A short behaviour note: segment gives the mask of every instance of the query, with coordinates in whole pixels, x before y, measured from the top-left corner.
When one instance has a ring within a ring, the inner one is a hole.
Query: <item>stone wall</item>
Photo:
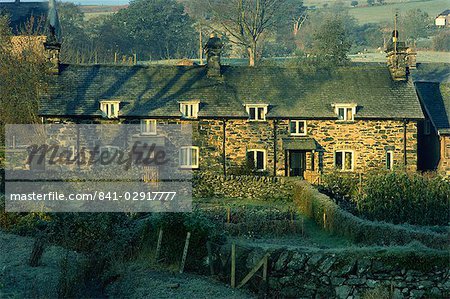
[[[448,254],[444,251],[430,251],[408,248],[401,249],[397,248],[359,248],[340,250],[336,250],[269,248],[250,248],[237,246],[237,284],[259,261],[267,252],[270,254],[268,272],[268,289],[269,297],[286,298],[348,298],[357,299],[370,292],[378,292],[375,296],[369,298],[382,298],[381,292],[385,292],[389,298],[447,298],[450,294],[450,271],[448,267]],[[255,291],[261,288],[260,279],[252,279],[247,286]],[[222,253],[230,251],[229,244],[222,249]]]
[[[440,161],[438,169],[439,172],[448,177],[450,177],[450,136],[441,136],[440,139]]]
[[[194,179],[193,192],[194,197],[220,197],[233,198],[256,199],[260,200],[269,199],[273,200],[278,199],[284,200],[292,198],[293,188],[292,180],[281,177],[240,176],[235,176],[231,175],[226,177],[218,175],[197,174]]]
[[[364,172],[369,170],[386,167],[386,150],[392,150],[394,154],[393,158],[394,168],[403,168],[404,162],[404,125],[402,121],[386,120],[358,120],[350,122],[345,122],[333,120],[307,120],[307,136],[292,137],[289,133],[289,120],[269,120],[262,122],[251,122],[245,119],[231,119],[226,120],[204,119],[191,121],[175,119],[158,119],[157,124],[180,123],[192,123],[193,133],[193,144],[200,147],[200,163],[199,171],[203,173],[220,174],[224,173],[224,167],[229,171],[245,165],[247,151],[251,149],[261,149],[266,151],[266,174],[281,176],[286,176],[286,151],[283,144],[283,139],[302,140],[313,137],[321,150],[307,152],[307,170],[330,172],[334,169],[334,156],[336,150],[351,150],[354,154],[354,172]],[[417,122],[408,122],[406,126],[406,157],[408,170],[416,170],[417,162]],[[46,122],[62,121],[59,119],[47,119]],[[138,124],[139,120],[127,120],[125,121]],[[62,120],[66,122],[77,122],[73,120]],[[106,121],[96,120],[100,122]]]

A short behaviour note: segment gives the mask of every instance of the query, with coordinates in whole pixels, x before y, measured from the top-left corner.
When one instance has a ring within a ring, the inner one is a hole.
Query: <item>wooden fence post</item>
[[[179,272],[180,274],[183,273],[186,259],[188,250],[190,237],[191,233],[189,232],[188,231],[186,238],[184,249]]]
[[[162,227],[159,231],[159,233],[158,238],[156,251],[155,256],[155,262],[158,262],[160,250],[161,250],[161,246],[163,233]]]
[[[236,246],[234,242],[232,243],[231,258],[231,287],[234,288],[235,288],[235,284],[236,282],[235,278],[236,264]]]
[[[231,207],[228,207],[227,210],[227,223],[230,223],[231,219]]]

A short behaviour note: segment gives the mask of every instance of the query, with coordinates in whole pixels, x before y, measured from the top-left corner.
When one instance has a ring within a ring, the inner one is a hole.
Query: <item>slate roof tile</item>
[[[200,117],[248,117],[244,105],[250,103],[260,103],[269,104],[268,118],[335,118],[332,103],[358,103],[357,118],[406,119],[422,119],[423,114],[412,82],[393,82],[386,66],[380,65],[365,67],[357,66],[341,68],[331,72],[321,72],[314,74],[304,74],[298,68],[267,67],[223,66],[221,78],[207,78],[206,68],[201,66],[145,66],[89,65],[62,65],[60,75],[54,77],[47,95],[43,97],[40,113],[43,116],[73,116],[80,115],[91,116],[98,115],[99,101],[115,99],[121,101],[121,115],[129,117],[180,117],[178,101],[193,100],[201,100]]]

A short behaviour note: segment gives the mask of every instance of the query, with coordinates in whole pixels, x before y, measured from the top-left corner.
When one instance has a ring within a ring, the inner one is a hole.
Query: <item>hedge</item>
[[[361,243],[373,245],[405,245],[417,241],[431,248],[443,249],[447,249],[449,245],[449,237],[448,233],[444,234],[435,233],[428,229],[404,225],[396,225],[383,222],[370,221],[359,218],[348,212],[342,209],[327,196],[303,182],[299,182],[295,184],[294,193],[294,200],[302,213],[306,216],[312,219],[330,233],[345,237],[357,243]]]

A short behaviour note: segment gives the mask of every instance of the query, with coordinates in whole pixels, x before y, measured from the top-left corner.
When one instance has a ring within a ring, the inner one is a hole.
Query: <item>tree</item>
[[[355,34],[349,34],[356,31],[358,27],[356,19],[350,15],[347,8],[340,6],[331,6],[330,8],[309,12],[307,20],[296,38],[296,43],[299,51],[312,55],[309,56],[316,56],[316,51],[315,44],[320,43],[317,40],[317,33],[322,32],[325,36],[327,32],[323,32],[322,28],[327,24],[334,21],[339,21],[339,23],[345,33],[346,40],[352,45],[355,41]],[[339,42],[339,39],[334,41]]]
[[[367,2],[369,6],[373,6],[375,4],[375,0],[367,0]]]
[[[127,54],[131,54],[136,53],[139,57],[143,57],[153,59],[191,57],[195,55],[196,46],[195,45],[196,35],[193,26],[193,21],[185,11],[184,7],[175,0],[135,0],[130,2],[129,7],[121,10],[107,19],[101,27],[100,36],[96,37],[101,43],[107,47],[112,44],[117,50]]]
[[[346,28],[344,22],[337,18],[332,18],[323,20],[323,24],[318,27],[316,32],[313,36],[312,49],[312,53],[318,58],[328,64],[336,66],[345,64],[349,61],[347,55],[352,45],[352,42],[350,38],[350,34]]]
[[[254,67],[256,62],[260,44],[265,34],[270,30],[280,24],[280,20],[286,21],[291,19],[288,15],[284,15],[283,12],[287,13],[293,9],[294,1],[280,0],[232,0],[228,1],[214,0],[210,0],[210,5],[214,12],[214,17],[220,25],[230,37],[231,42],[245,49],[249,58],[249,65]],[[298,6],[302,7],[301,2]]]
[[[358,6],[358,1],[353,0],[351,3],[351,6],[354,7]]]
[[[4,16],[0,16],[0,104],[0,128],[3,132],[5,124],[30,123],[38,122],[37,113],[40,93],[45,91],[47,78],[45,58],[42,51],[37,51],[37,42],[41,41],[38,32],[34,30],[35,19],[30,19],[25,27],[27,31],[20,38],[21,43],[13,43],[9,23],[8,17]],[[0,143],[4,142],[4,135],[0,134]]]
[[[62,31],[62,38],[61,61],[68,63],[83,63],[94,62],[90,58],[93,56],[92,41],[86,33],[84,26],[84,14],[76,4],[64,2],[66,3],[59,2],[57,7]]]
[[[444,31],[440,31],[437,35],[433,37],[433,42],[432,40],[433,45],[433,49],[437,51],[450,51],[450,31],[446,30],[442,30]]]
[[[405,39],[408,41],[416,41],[418,38],[427,37],[428,33],[428,26],[433,22],[427,13],[419,9],[411,9],[413,10],[408,10],[404,16],[400,16],[399,24],[400,34],[403,34]]]

